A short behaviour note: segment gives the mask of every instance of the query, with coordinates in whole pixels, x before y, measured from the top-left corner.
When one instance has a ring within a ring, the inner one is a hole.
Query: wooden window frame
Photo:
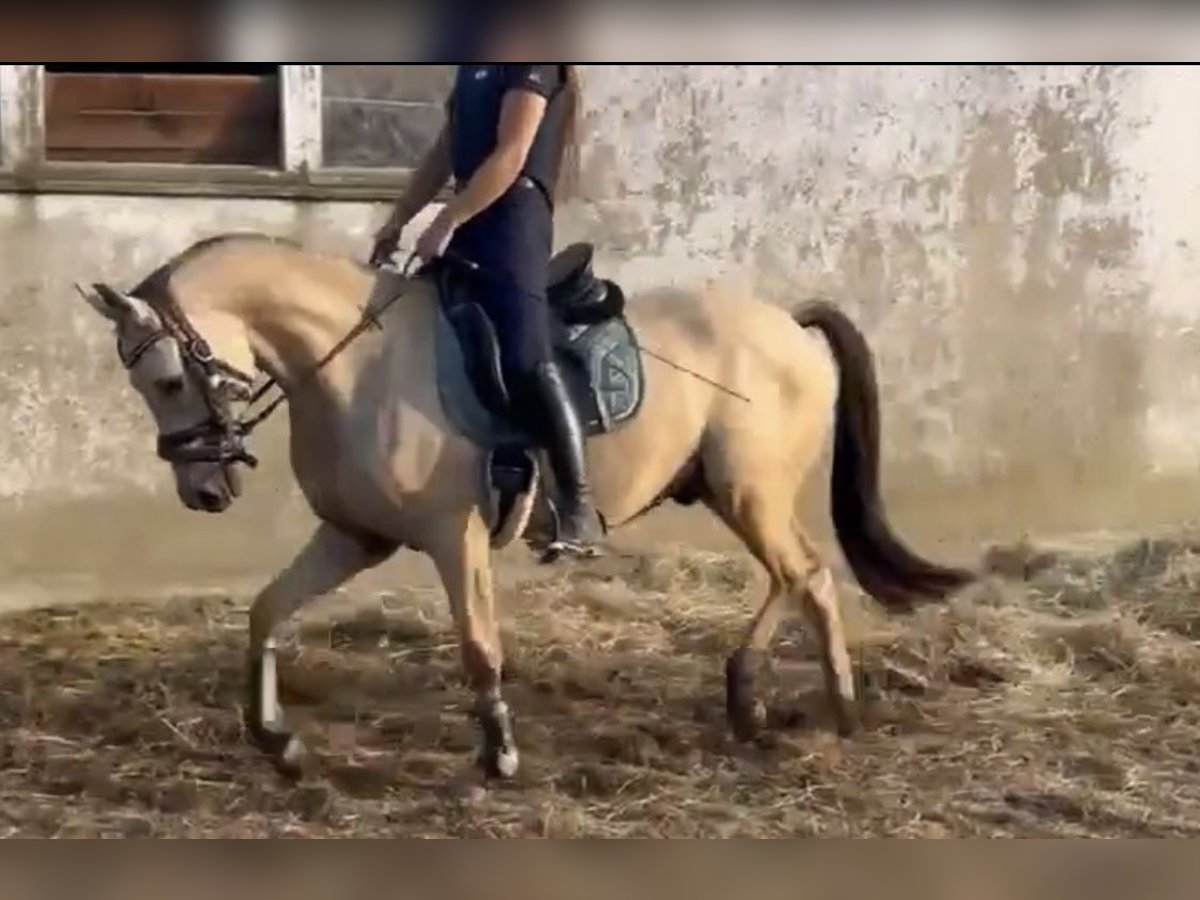
[[[68,193],[318,200],[374,201],[393,200],[412,176],[409,168],[325,168],[322,159],[322,65],[280,65],[281,161],[279,168],[196,164],[74,162],[45,160],[45,73],[43,65],[0,65],[0,193]]]

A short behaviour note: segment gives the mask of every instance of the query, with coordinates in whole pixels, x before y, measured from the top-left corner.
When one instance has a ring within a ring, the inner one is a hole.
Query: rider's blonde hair
[[[565,83],[563,89],[566,95],[567,110],[564,119],[554,195],[556,202],[578,198],[581,191],[581,161],[582,85],[577,65],[563,64]]]

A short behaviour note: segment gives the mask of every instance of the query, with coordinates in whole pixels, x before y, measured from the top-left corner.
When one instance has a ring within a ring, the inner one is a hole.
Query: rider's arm
[[[442,128],[436,141],[426,153],[413,175],[403,194],[396,201],[391,218],[393,223],[402,227],[406,225],[428,205],[434,200],[447,183],[451,175],[450,133],[449,124]]]
[[[513,185],[524,166],[546,111],[549,95],[556,88],[557,67],[552,65],[524,65],[510,67],[508,87],[502,102],[495,149],[470,179],[465,187],[446,204],[445,212],[457,228],[489,207]]]

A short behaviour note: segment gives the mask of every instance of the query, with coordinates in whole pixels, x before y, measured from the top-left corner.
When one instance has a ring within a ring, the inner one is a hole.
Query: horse
[[[552,493],[536,447],[514,440],[501,407],[483,396],[496,387],[494,345],[471,303],[432,267],[390,278],[346,257],[322,254],[285,240],[254,234],[224,234],[193,245],[125,292],[103,283],[77,286],[89,304],[114,326],[118,355],[158,430],[158,455],[171,465],[179,499],[190,510],[220,514],[240,496],[243,465],[257,464],[245,446],[246,420],[236,416],[264,375],[281,388],[290,415],[290,467],[319,525],[295,558],[258,593],[249,612],[247,726],[250,736],[284,773],[301,771],[307,748],[287,724],[277,691],[276,654],[279,630],[300,608],[407,547],[432,558],[448,598],[479,733],[477,762],[493,777],[509,778],[518,771],[518,746],[501,685],[503,659],[490,559],[493,548],[520,537],[533,547],[553,522]],[[765,707],[755,698],[754,679],[783,617],[799,604],[816,630],[826,687],[839,733],[849,736],[859,724],[854,681],[833,574],[796,518],[797,500],[832,431],[831,513],[837,540],[851,571],[864,590],[891,611],[945,599],[977,577],[971,571],[932,563],[910,550],[891,529],[880,496],[880,407],[872,352],[853,321],[828,300],[810,300],[791,309],[713,288],[650,290],[626,304],[620,286],[592,274],[589,247],[585,259],[554,260],[549,296],[564,335],[556,352],[615,323],[625,328],[576,368],[579,402],[589,403],[588,465],[595,502],[607,529],[619,528],[664,501],[704,505],[725,523],[766,570],[770,587],[725,667],[727,719],[735,738],[746,741],[761,735]],[[494,425],[474,432],[459,407],[474,401]],[[621,388],[603,397],[606,379]]]

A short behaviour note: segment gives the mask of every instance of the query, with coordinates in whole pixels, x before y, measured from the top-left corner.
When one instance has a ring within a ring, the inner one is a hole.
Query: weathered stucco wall
[[[902,525],[936,532],[1005,533],[1156,524],[1190,515],[1200,453],[1200,359],[1197,243],[1200,239],[1200,136],[1193,119],[1200,102],[1200,73],[1183,68],[1022,67],[595,66],[586,71],[589,138],[585,156],[588,202],[565,211],[560,238],[593,238],[613,270],[633,288],[717,277],[745,278],[782,303],[820,292],[836,299],[863,325],[876,349],[885,398],[886,490]],[[270,571],[304,535],[308,518],[292,491],[276,428],[247,503],[218,520],[178,510],[165,468],[153,458],[148,422],[125,386],[105,327],[71,292],[73,280],[132,281],[195,239],[224,230],[260,229],[363,254],[378,210],[362,205],[107,197],[0,197],[0,411],[0,576],[12,584],[57,571],[90,591],[97,573],[152,571],[189,584],[202,569],[219,578]]]
[[[74,281],[105,280],[128,287],[173,254],[206,235],[234,230],[256,230],[293,236],[314,244],[361,254],[378,213],[364,204],[300,205],[277,201],[47,196],[0,197],[0,406],[9,425],[0,431],[0,595],[6,578],[23,593],[48,579],[57,594],[75,588],[84,595],[103,587],[165,582],[193,586],[201,575],[217,581],[271,569],[285,560],[310,527],[305,508],[292,489],[282,438],[287,424],[272,422],[256,447],[264,452],[263,469],[248,480],[248,500],[218,520],[186,513],[175,498],[168,469],[154,457],[153,428],[116,359],[110,329],[73,291]]]
[[[1196,439],[1200,377],[1195,348],[1199,174],[1194,110],[1200,100],[1200,72],[1178,67],[789,66],[596,67],[589,75],[592,129],[589,187],[593,202],[572,228],[618,253],[633,281],[740,272],[780,301],[822,292],[841,302],[866,329],[877,351],[884,389],[888,479],[895,501],[960,526],[990,529],[1100,527],[1187,514],[1200,447]]]

